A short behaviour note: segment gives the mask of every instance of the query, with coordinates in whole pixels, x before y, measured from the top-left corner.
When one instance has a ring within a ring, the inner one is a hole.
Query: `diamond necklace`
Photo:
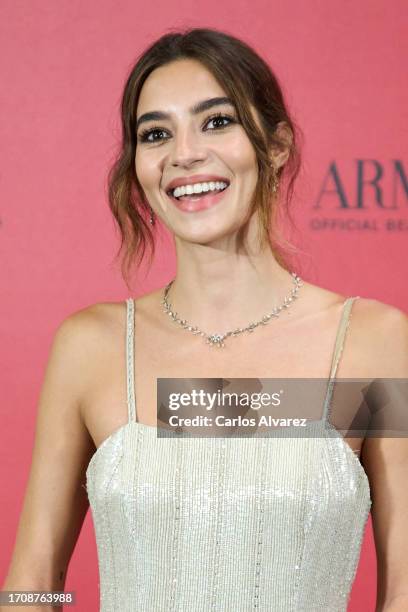
[[[284,308],[289,308],[294,299],[296,299],[299,289],[302,285],[302,281],[296,273],[292,272],[291,274],[294,287],[291,291],[289,296],[285,297],[283,304],[273,309],[271,313],[265,315],[258,321],[254,323],[250,323],[247,327],[234,329],[223,334],[218,333],[210,334],[200,330],[197,326],[192,326],[185,320],[178,317],[177,313],[173,312],[167,298],[169,290],[174,281],[174,278],[165,288],[162,303],[164,307],[164,312],[170,316],[172,320],[180,325],[188,331],[206,338],[206,344],[220,348],[226,347],[224,341],[228,336],[236,336],[246,331],[252,333],[254,329],[260,325],[264,325],[268,324],[272,317],[278,317]]]

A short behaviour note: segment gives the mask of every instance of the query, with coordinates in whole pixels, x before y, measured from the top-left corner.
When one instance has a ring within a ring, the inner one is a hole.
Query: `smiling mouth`
[[[177,198],[173,195],[174,191],[173,190],[166,193],[174,206],[181,211],[185,213],[196,213],[210,209],[217,205],[224,200],[224,194],[230,185],[229,182],[226,187],[212,190],[204,191],[201,193],[186,194]]]
[[[186,194],[178,197],[173,196],[174,190],[172,189],[166,192],[169,197],[178,201],[189,200],[195,201],[203,198],[207,196],[214,196],[221,193],[230,187],[228,183],[225,188],[210,190],[199,193]]]

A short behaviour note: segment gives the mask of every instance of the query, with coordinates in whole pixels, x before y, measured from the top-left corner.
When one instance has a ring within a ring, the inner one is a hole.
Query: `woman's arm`
[[[402,437],[367,437],[363,445],[362,460],[370,481],[372,504],[372,517],[377,559],[377,599],[376,612],[406,612],[408,608],[408,456],[407,417],[400,424]],[[387,306],[387,313],[381,325],[377,325],[375,333],[380,335],[382,354],[381,372],[384,378],[397,378],[408,380],[408,318],[403,312]],[[408,402],[403,408],[408,411]]]
[[[87,382],[87,361],[89,364],[89,333],[90,307],[72,314],[59,327],[54,337],[39,401],[35,438],[30,472],[13,553],[7,576],[1,590],[64,590],[68,565],[89,505],[85,486],[85,469],[95,448],[81,417],[80,408],[81,397]]]
[[[406,612],[408,608],[408,455],[408,438],[370,438],[364,443],[363,462],[370,480],[371,494],[373,500],[372,513],[373,529],[376,547],[377,561],[377,603],[376,612]]]

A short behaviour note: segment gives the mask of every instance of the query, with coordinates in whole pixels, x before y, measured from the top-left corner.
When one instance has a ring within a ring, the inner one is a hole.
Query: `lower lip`
[[[222,199],[227,191],[229,186],[222,191],[217,193],[210,192],[206,195],[196,199],[193,198],[195,197],[183,198],[183,200],[178,200],[172,196],[168,196],[177,208],[185,212],[196,212],[208,209],[219,203]]]

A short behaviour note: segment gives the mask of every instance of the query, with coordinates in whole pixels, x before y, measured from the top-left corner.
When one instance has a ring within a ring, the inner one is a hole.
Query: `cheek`
[[[252,173],[257,174],[257,161],[255,152],[253,147],[246,135],[241,134],[237,134],[235,138],[229,144],[227,153],[230,167],[234,174],[245,173],[245,174]]]
[[[157,185],[158,175],[157,170],[154,166],[146,157],[141,154],[136,153],[135,160],[135,167],[136,175],[141,185],[145,191],[147,191]]]

